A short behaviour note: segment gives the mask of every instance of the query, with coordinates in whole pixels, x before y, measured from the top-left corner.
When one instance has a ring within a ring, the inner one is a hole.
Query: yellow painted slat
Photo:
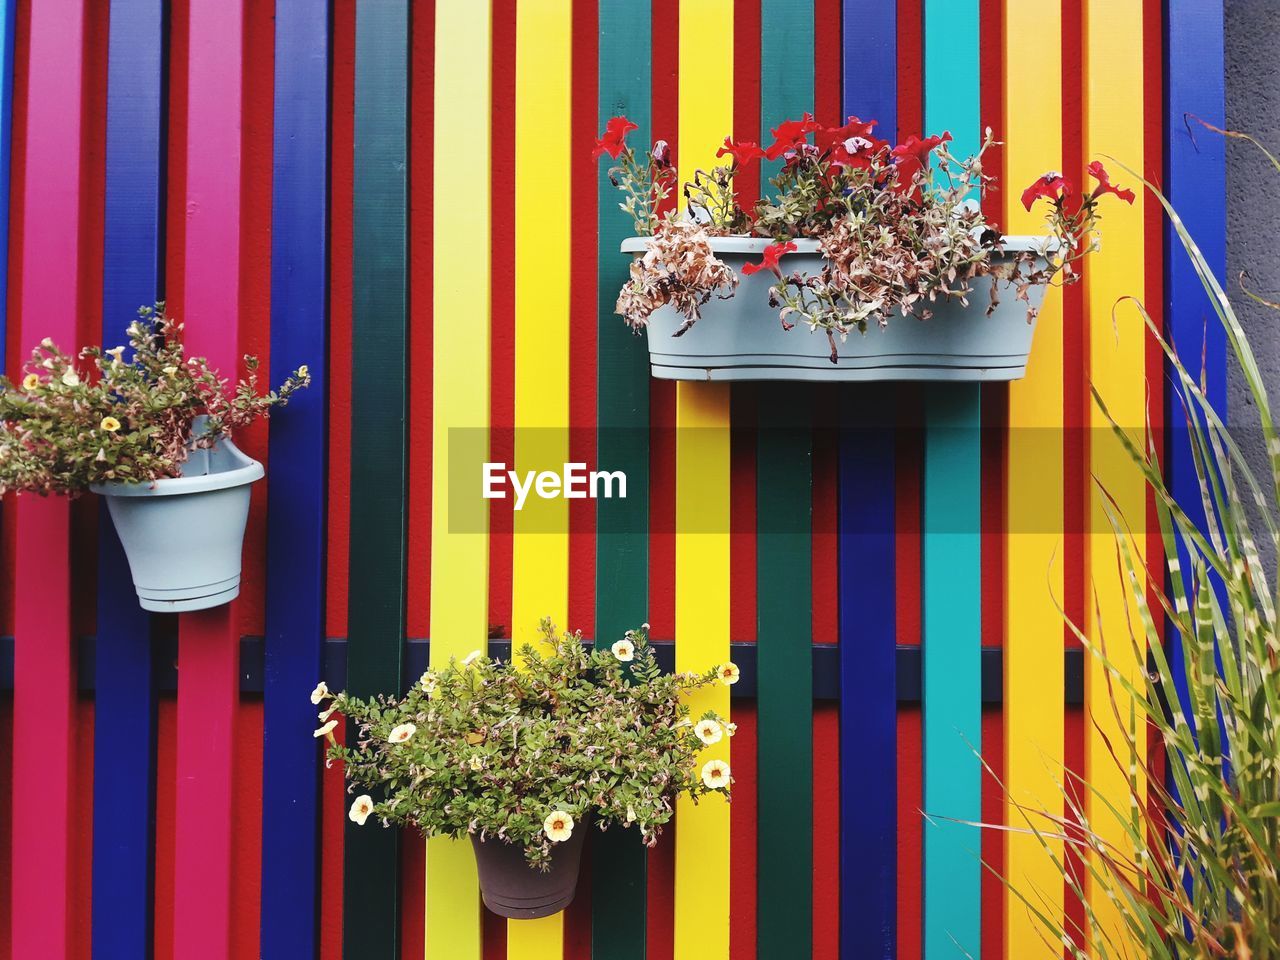
[[[488,537],[486,504],[480,497],[480,468],[488,448],[490,360],[490,83],[492,16],[489,0],[476,0],[463,4],[439,4],[436,10],[434,124],[436,144],[467,143],[467,163],[434,165],[434,213],[433,314],[441,320],[433,325],[433,458],[431,556],[431,665],[444,665],[452,655],[460,658],[486,641],[488,625]],[[426,845],[426,957],[430,960],[481,960],[481,909],[474,858],[468,842],[436,837]]]
[[[572,44],[572,0],[525,0],[517,5],[516,42],[516,141],[520,147],[516,169],[515,254],[515,470],[559,471],[569,459],[570,124]],[[535,640],[540,619],[549,615],[560,628],[566,628],[568,597],[568,502],[562,498],[544,499],[531,495],[514,515],[512,625],[513,648]],[[563,913],[542,919],[508,921],[507,960],[555,960],[563,955]]]
[[[1145,371],[1143,322],[1132,305],[1116,305],[1121,296],[1142,294],[1144,272],[1143,193],[1130,208],[1111,196],[1103,209],[1102,250],[1087,262],[1086,281],[1091,379],[1117,420],[1144,446]],[[1143,0],[1085,0],[1085,162],[1108,155],[1136,170],[1143,170]],[[1129,587],[1119,575],[1115,541],[1101,507],[1101,498],[1091,484],[1086,583],[1092,592],[1088,602],[1088,634],[1094,645],[1104,641],[1109,658],[1131,679],[1144,667],[1131,642],[1131,623],[1140,638]],[[1089,658],[1086,674],[1086,773],[1089,783],[1125,810],[1128,771],[1109,754],[1108,739],[1125,765],[1129,761],[1124,746],[1129,714],[1129,698],[1116,686],[1119,720],[1111,707],[1104,669],[1095,658]],[[1135,531],[1144,530],[1145,486],[1097,408],[1090,408],[1090,468]],[[1094,829],[1122,851],[1128,848],[1122,828],[1098,799],[1090,798],[1085,813]],[[1087,894],[1103,928],[1124,944],[1119,913],[1091,883]],[[1114,161],[1104,160],[1117,181],[1131,180]]]
[[[1058,289],[1049,289],[1041,310],[1026,378],[1009,385],[1006,547],[1005,751],[1006,823],[1019,828],[1026,825],[1014,802],[1060,817],[1064,804],[1059,786],[1064,748],[1063,700],[1045,693],[1064,689],[1063,624],[1054,599],[1063,597],[1062,557],[1064,505],[1062,297]],[[1020,201],[1021,190],[1042,174],[1062,167],[1061,54],[1061,5],[1059,0],[1004,0],[1004,227],[1011,234],[1045,233],[1043,202],[1028,212]],[[1061,872],[1036,838],[1011,833],[1006,835],[1005,868],[1010,881],[1049,917],[1062,918],[1064,897]],[[1043,949],[1042,930],[1024,903],[1010,891],[1005,893],[1005,956],[1015,958],[1036,955]],[[1053,841],[1050,848],[1060,859],[1063,844]]]
[[[730,577],[730,391],[726,384],[682,382],[677,385],[676,622],[676,668],[682,671],[705,670],[729,659]],[[734,5],[732,0],[680,0],[678,163],[681,183],[691,179],[696,168],[709,169],[716,164],[715,151],[733,128],[733,61]],[[730,820],[729,806],[714,796],[696,805],[684,798],[677,803],[674,924],[675,960],[727,960],[729,953]],[[699,692],[689,700],[694,718],[709,709],[729,718],[728,687],[716,686]],[[730,761],[728,738],[704,752],[700,762],[716,757]]]

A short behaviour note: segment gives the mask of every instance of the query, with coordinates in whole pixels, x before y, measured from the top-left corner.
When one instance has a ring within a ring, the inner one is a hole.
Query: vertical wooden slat
[[[280,0],[276,3],[271,291],[271,383],[278,383],[303,363],[308,366],[313,383],[270,421],[271,467],[268,484],[268,543],[264,701],[261,953],[266,960],[313,956],[317,948],[319,851],[317,841],[320,774],[319,750],[309,735],[317,720],[305,694],[321,674],[324,612],[327,398],[327,300],[329,3],[325,0]]]
[[[569,167],[572,43],[572,0],[538,0],[517,4],[516,43],[516,142],[522,145],[522,161],[516,166],[515,255],[515,470],[559,470],[569,459],[569,402],[570,184]],[[539,620],[548,615],[561,630],[568,626],[568,500],[531,496],[514,518],[512,620],[513,659],[519,664],[522,645],[537,642]],[[563,912],[538,920],[508,921],[508,960],[553,960],[563,954]]]
[[[1115,305],[1125,295],[1142,295],[1145,270],[1144,197],[1139,189],[1133,206],[1106,197],[1103,249],[1090,258],[1085,276],[1089,358],[1088,378],[1119,423],[1141,448],[1145,446],[1145,328],[1135,308]],[[1119,575],[1116,541],[1102,507],[1101,486],[1134,531],[1145,529],[1146,492],[1144,482],[1095,404],[1090,406],[1089,467],[1092,479],[1087,485],[1086,624],[1091,643],[1104,646],[1113,665],[1130,680],[1139,683],[1144,659],[1133,648],[1130,626],[1137,617],[1130,584]],[[1144,79],[1142,58],[1133,52],[1142,49],[1145,37],[1142,0],[1086,0],[1084,7],[1085,163],[1106,154],[1136,171],[1144,168]],[[1114,683],[1109,691],[1105,669],[1098,658],[1089,656],[1086,671],[1086,778],[1094,791],[1127,809],[1129,752],[1125,747],[1131,699]],[[1093,791],[1086,797],[1085,812],[1092,829],[1121,852],[1129,849],[1124,829]],[[1118,909],[1091,880],[1086,889],[1100,926],[1121,945],[1127,942]],[[1136,557],[1143,554],[1143,541],[1138,535],[1129,543]],[[1138,730],[1137,759],[1145,757],[1145,734]],[[1114,161],[1106,161],[1116,180],[1127,179]]]
[[[766,386],[759,396],[756,467],[757,569],[757,822],[763,825],[787,823],[787,830],[759,829],[756,842],[757,929],[756,949],[759,956],[809,955],[812,949],[813,783],[811,576],[812,439],[810,417],[814,387]],[[769,142],[771,128],[814,108],[814,8],[811,0],[762,0],[760,11],[760,141]]]
[[[676,391],[676,668],[682,671],[703,671],[729,659],[730,555],[729,491],[730,485],[729,388],[724,384],[680,382]],[[731,0],[680,0],[678,158],[681,183],[692,179],[695,169],[709,169],[716,164],[714,153],[733,124],[733,5]],[[677,804],[674,928],[676,960],[727,960],[729,949],[730,816],[727,804],[711,796],[698,805],[682,797]],[[694,718],[709,710],[729,719],[728,687],[717,685],[689,697]],[[716,757],[730,759],[728,738],[699,757],[700,762]]]
[[[407,278],[407,127],[409,8],[405,0],[357,5],[355,61],[351,497],[347,687],[357,697],[399,692],[405,615],[406,530]],[[344,957],[389,960],[399,955],[399,854],[397,832],[346,824]]]
[[[840,830],[840,938],[842,954],[888,959],[897,956],[897,756],[895,540],[895,434],[893,418],[882,413],[894,408],[893,386],[872,384],[841,387],[848,408],[839,434],[839,565],[841,823],[860,823],[860,830]],[[843,13],[843,115],[878,120],[878,133],[892,139],[899,128],[897,60],[897,19],[895,5],[864,0],[846,0]],[[870,791],[853,785],[868,782],[882,785]]]
[[[488,514],[473,478],[489,448],[491,287],[490,283],[491,187],[490,172],[492,8],[488,0],[466,4],[440,4],[436,9],[435,144],[467,142],[469,162],[459,165],[434,165],[433,361],[433,440],[431,602],[432,666],[441,666],[483,645],[488,630]],[[429,960],[481,960],[481,910],[474,859],[469,842],[437,838],[427,844],[426,953]]]
[[[604,649],[648,618],[649,373],[647,355],[614,311],[617,293],[627,280],[628,258],[618,253],[621,240],[635,231],[629,217],[618,208],[617,191],[608,180],[609,162],[601,159],[598,184],[598,281],[597,470],[622,470],[628,478],[628,497],[597,500],[596,609],[596,646]],[[646,851],[638,831],[615,828],[592,837],[592,960],[643,960],[646,954]],[[625,0],[599,0],[598,130],[613,116],[625,115],[638,125],[630,139],[641,151],[650,141],[651,16],[649,5]]]
[[[231,878],[233,851],[233,758],[238,690],[238,632],[234,604],[179,616],[179,685],[177,711],[177,828],[174,853],[174,955],[197,958],[224,958],[230,955]],[[187,69],[186,218],[183,297],[186,347],[191,355],[203,356],[226,377],[239,371],[237,324],[239,313],[240,274],[241,106],[244,25],[242,4],[208,0],[192,0],[189,13],[190,41]]]
[[[1222,6],[1186,0],[1169,0],[1166,11],[1166,193],[1214,274],[1224,282],[1226,267],[1225,186],[1226,165],[1224,138],[1201,127],[1195,117],[1221,128],[1224,123],[1224,31]],[[1220,415],[1226,412],[1227,347],[1225,332],[1214,315],[1195,271],[1171,223],[1166,225],[1166,331],[1188,370],[1199,379],[1202,365],[1206,395]],[[1167,473],[1175,499],[1191,518],[1203,520],[1204,510],[1189,437],[1173,380],[1164,386],[1168,421]],[[1189,704],[1181,643],[1171,643],[1166,650],[1183,705]]]
[[[925,390],[923,592],[924,812],[934,819],[925,826],[924,907],[924,952],[929,959],[977,954],[980,946],[980,838],[975,830],[937,817],[976,822],[981,818],[981,767],[975,752],[981,750],[980,646],[981,640],[981,401],[979,384],[934,384]],[[952,153],[961,158],[976,152],[979,145],[979,6],[977,0],[958,2],[926,1],[924,11],[924,130],[952,132]]]
[[[1060,293],[1050,288],[1037,321],[1035,347],[1024,379],[1009,385],[1006,521],[1006,638],[1004,698],[1006,824],[1022,829],[1027,823],[1015,803],[1059,817],[1064,810],[1060,787],[1064,737],[1063,703],[1044,694],[1064,688],[1060,603],[1063,591],[1062,551],[1063,513],[1063,331]],[[1048,170],[1062,169],[1061,74],[1062,70],[1061,9],[1057,0],[1030,3],[1006,0],[1004,60],[1004,227],[1010,234],[1040,234],[1046,231],[1044,204],[1027,211],[1020,201],[1020,191]],[[1037,907],[1050,918],[1063,916],[1062,874],[1036,838],[1010,832],[1006,840],[1006,874],[1020,892],[1033,891]],[[1005,942],[1009,957],[1028,955],[1041,948],[1042,927],[1011,891],[1005,894]],[[1062,857],[1062,843],[1048,841],[1055,856]]]
[[[145,956],[151,939],[153,866],[155,705],[152,671],[151,619],[138,603],[122,548],[103,503],[100,508],[95,683],[95,728],[93,892],[93,946],[96,954]],[[165,13],[161,0],[112,0],[109,36],[102,341],[106,347],[122,343],[139,306],[150,304],[162,296],[163,179],[161,175],[164,149],[162,107],[165,64]]]
[[[14,576],[13,783],[17,802],[34,783],[39,785],[42,815],[32,820],[15,817],[12,824],[12,951],[14,956],[68,955],[72,905],[70,884],[74,670],[70,615],[70,522],[66,499],[20,496],[16,510],[16,552],[21,559]],[[19,354],[23,359],[45,335],[71,351],[77,338],[79,247],[83,126],[82,103],[84,12],[82,0],[54,0],[31,9],[25,167],[34,174],[25,178]],[[51,303],[50,290],[65,294]]]
[[[10,182],[12,162],[12,127],[16,13],[18,0],[5,0],[0,6],[0,370],[7,370],[6,358],[8,318],[10,201]]]

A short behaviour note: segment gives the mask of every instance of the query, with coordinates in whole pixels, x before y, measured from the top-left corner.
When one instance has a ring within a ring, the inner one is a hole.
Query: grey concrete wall
[[[1237,278],[1242,271],[1248,274],[1250,287],[1273,300],[1280,299],[1280,175],[1258,149],[1244,141],[1230,140],[1227,145],[1227,232],[1228,288],[1263,372],[1273,410],[1280,407],[1280,313],[1260,306],[1238,292]],[[1226,127],[1251,133],[1275,153],[1280,153],[1280,59],[1277,55],[1277,39],[1280,35],[1280,0],[1226,0]],[[1229,360],[1229,420],[1236,428],[1258,478],[1270,477],[1262,444],[1258,442],[1256,411],[1233,356]]]

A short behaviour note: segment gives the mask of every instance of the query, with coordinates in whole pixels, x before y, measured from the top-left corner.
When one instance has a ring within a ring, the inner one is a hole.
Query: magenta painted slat
[[[9,811],[38,809],[36,816],[12,816],[12,957],[69,957],[70,917],[74,908],[70,887],[74,665],[70,622],[69,511],[65,498],[19,497],[16,534],[19,563],[15,572],[15,686],[13,716],[13,794]],[[76,345],[77,299],[81,221],[82,71],[81,50],[85,29],[83,0],[44,0],[31,6],[25,169],[38,173],[25,179],[19,351],[23,358],[46,335],[70,350]]]
[[[230,956],[234,720],[238,695],[238,644],[234,604],[180,616],[177,728],[174,955],[185,960],[223,960]],[[192,354],[205,356],[226,376],[234,376],[238,368],[239,264],[243,6],[236,0],[191,0],[188,75],[188,109],[184,310],[186,346]],[[240,824],[241,829],[258,829],[256,824]]]

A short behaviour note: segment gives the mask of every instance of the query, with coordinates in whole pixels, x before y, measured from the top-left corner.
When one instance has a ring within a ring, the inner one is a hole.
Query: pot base
[[[176,591],[155,591],[135,585],[140,605],[143,609],[154,612],[188,612],[208,609],[229,603],[237,597],[240,591],[240,575],[233,578],[198,589],[198,595],[191,597],[192,590]]]
[[[573,901],[578,879],[582,847],[590,820],[588,816],[575,827],[569,840],[553,845],[549,870],[545,872],[529,866],[525,859],[523,846],[509,843],[493,838],[483,841],[476,834],[471,837],[476,859],[483,902],[488,909],[498,915],[509,919],[530,920],[547,917],[563,910]]]

